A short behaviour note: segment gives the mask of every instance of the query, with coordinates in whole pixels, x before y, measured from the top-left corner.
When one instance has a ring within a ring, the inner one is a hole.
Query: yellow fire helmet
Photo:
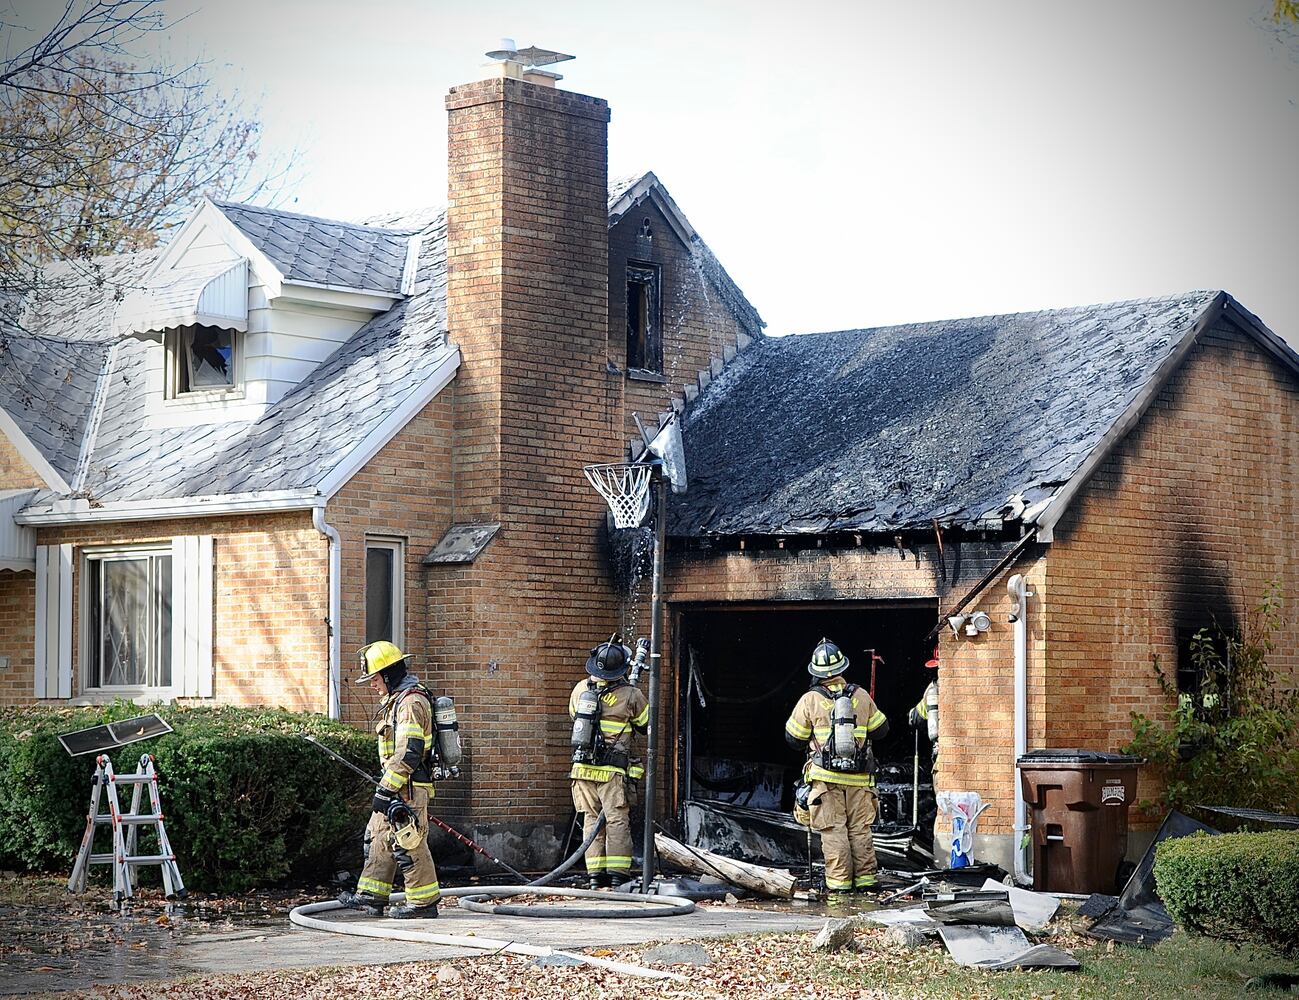
[[[393,642],[381,640],[369,644],[358,651],[358,655],[362,672],[354,683],[360,684],[369,683],[375,674],[406,659],[405,655]]]

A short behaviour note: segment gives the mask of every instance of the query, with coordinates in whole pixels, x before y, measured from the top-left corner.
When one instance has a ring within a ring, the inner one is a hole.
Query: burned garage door
[[[729,815],[740,808],[761,815],[791,812],[793,791],[804,759],[784,741],[784,724],[793,705],[810,684],[807,666],[814,645],[824,636],[839,644],[851,660],[846,679],[870,690],[891,724],[888,737],[876,745],[880,807],[877,834],[912,829],[913,766],[919,757],[920,829],[932,829],[933,800],[928,739],[907,725],[907,713],[920,699],[934,672],[925,666],[934,649],[924,642],[939,612],[934,601],[680,606],[675,607],[679,686],[676,806],[684,814],[687,802],[720,803]]]

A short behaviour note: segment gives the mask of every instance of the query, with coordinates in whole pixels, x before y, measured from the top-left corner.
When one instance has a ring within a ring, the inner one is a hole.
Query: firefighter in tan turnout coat
[[[433,794],[432,755],[434,732],[432,696],[407,669],[407,660],[395,644],[380,640],[361,649],[362,674],[355,683],[375,685],[381,699],[375,722],[383,773],[372,799],[372,814],[364,837],[368,846],[366,861],[355,892],[344,893],[338,898],[344,905],[376,915],[381,914],[393,890],[397,870],[403,874],[406,902],[387,911],[390,918],[436,918],[440,890],[437,872],[428,847],[428,804]]]
[[[877,862],[870,829],[877,815],[874,757],[869,743],[887,736],[888,723],[865,689],[846,683],[842,675],[849,665],[849,660],[835,644],[824,638],[815,648],[808,669],[814,684],[797,702],[785,726],[787,742],[809,754],[803,773],[807,802],[795,809],[801,821],[820,833],[825,863],[826,888],[831,892],[874,892],[877,886]]]
[[[573,725],[572,795],[575,809],[584,815],[584,840],[591,835],[603,810],[606,823],[604,829],[594,837],[584,856],[591,888],[605,888],[629,876],[632,860],[632,838],[626,782],[639,778],[644,771],[632,757],[632,732],[645,733],[649,719],[649,705],[645,695],[628,681],[626,675],[634,657],[629,647],[612,640],[593,648],[585,668],[590,677],[577,683],[568,702]]]

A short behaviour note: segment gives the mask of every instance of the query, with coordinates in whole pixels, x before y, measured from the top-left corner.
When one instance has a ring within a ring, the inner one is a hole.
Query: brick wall
[[[296,710],[325,711],[327,704],[327,549],[324,537],[313,528],[309,513],[289,513],[43,528],[38,531],[39,544],[74,543],[73,616],[73,692],[79,694],[82,663],[81,623],[82,563],[79,550],[84,546],[166,542],[177,536],[201,534],[214,535],[214,700],[219,703],[280,706]],[[34,575],[20,574],[17,585],[0,579],[0,655],[18,655],[19,667],[0,682],[0,697],[5,705],[32,703],[32,633],[34,614]]]
[[[1214,621],[1235,626],[1257,605],[1270,579],[1283,582],[1289,623],[1278,637],[1272,661],[1293,684],[1299,676],[1299,622],[1294,603],[1299,591],[1299,564],[1294,557],[1298,541],[1299,498],[1293,472],[1299,453],[1299,387],[1294,376],[1223,319],[1198,344],[1139,424],[1101,467],[1056,530],[1048,572],[1051,590],[1046,629],[1049,652],[1048,740],[1069,745],[1114,750],[1131,735],[1130,712],[1162,713],[1167,707],[1152,670],[1153,656],[1170,669],[1176,665],[1178,628],[1196,629]],[[1154,791],[1149,774],[1138,789],[1142,798]]]
[[[449,387],[439,394],[326,504],[326,519],[340,535],[341,699],[343,719],[366,726],[376,705],[370,688],[354,686],[356,651],[365,644],[366,583],[365,548],[367,536],[399,537],[404,543],[404,649],[414,657],[414,671],[435,688],[444,679],[429,669],[429,593],[426,568],[421,563],[451,523],[451,441],[454,418],[453,392]]]
[[[26,460],[18,452],[6,435],[0,432],[0,489],[35,488],[45,489],[45,483]]]
[[[33,700],[35,606],[35,574],[31,572],[17,573],[6,570],[0,572],[0,657],[8,658],[8,666],[0,671],[0,705],[26,704]]]
[[[606,369],[608,240],[606,140],[608,109],[604,101],[512,80],[493,79],[454,88],[449,95],[448,325],[463,356],[454,387],[453,519],[502,523],[501,531],[475,564],[430,568],[427,654],[430,670],[460,702],[472,762],[456,793],[461,811],[491,820],[547,821],[568,813],[566,696],[581,672],[582,652],[611,627],[615,608],[597,548],[604,506],[582,477],[582,464],[618,457],[622,414],[599,404],[619,389]]]
[[[660,412],[668,411],[675,399],[682,399],[687,386],[697,386],[699,373],[708,370],[714,362],[729,358],[756,331],[746,331],[704,276],[702,268],[657,207],[648,200],[625,213],[609,231],[609,327],[608,360],[618,370],[626,370],[627,261],[654,263],[660,267],[661,325],[663,332],[663,383],[628,377],[622,380],[622,399],[612,404],[622,406],[624,414],[623,434],[629,440],[640,440],[632,413],[638,413],[651,430]],[[638,234],[647,220],[653,237],[647,240]]]

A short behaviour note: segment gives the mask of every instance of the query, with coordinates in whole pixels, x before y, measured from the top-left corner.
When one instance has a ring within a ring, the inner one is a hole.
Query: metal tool
[[[492,854],[476,842],[459,832],[429,812],[429,821],[467,847],[508,871],[523,883],[530,881],[525,875]],[[303,739],[315,746],[330,757],[370,783],[377,785],[379,780],[320,742],[311,734],[301,734]]]

